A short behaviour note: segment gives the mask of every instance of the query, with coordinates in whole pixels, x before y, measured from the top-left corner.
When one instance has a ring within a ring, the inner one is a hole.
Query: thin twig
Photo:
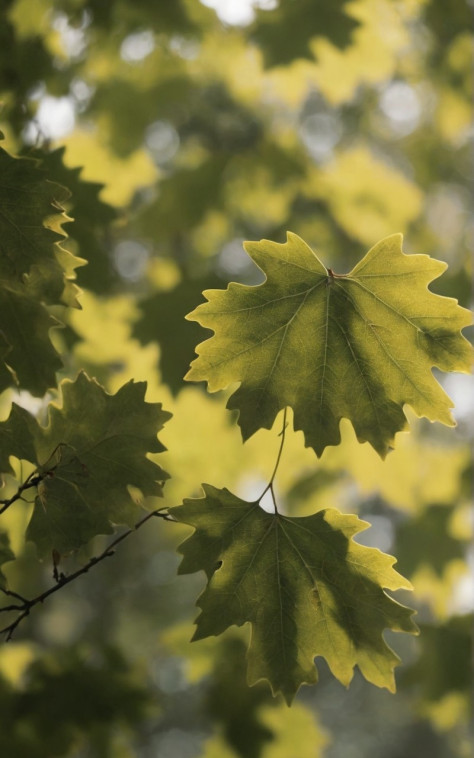
[[[274,480],[279,467],[280,462],[284,445],[287,425],[287,408],[285,407],[283,415],[282,429],[280,433],[281,441],[275,464],[270,480],[268,484],[258,499],[258,503],[262,499],[268,490],[270,490],[272,497],[274,505],[275,511],[278,515],[278,509],[274,492],[273,485]]]
[[[13,503],[22,498],[24,492],[29,489],[37,486],[46,474],[40,475],[35,469],[27,478],[24,483],[20,485],[16,493],[11,498],[4,500],[0,500],[0,515],[6,511]]]
[[[114,555],[116,546],[146,523],[151,517],[158,517],[170,521],[176,521],[163,507],[148,513],[132,527],[114,539],[102,553],[97,556],[93,557],[81,568],[69,575],[59,574],[57,578],[57,583],[39,595],[29,600],[10,590],[0,588],[3,593],[19,600],[19,604],[7,606],[0,609],[0,613],[15,610],[20,612],[16,619],[10,624],[0,630],[0,634],[6,634],[6,641],[10,640],[14,632],[18,626],[29,614],[33,607],[44,602],[47,598],[61,589],[82,575],[87,573],[91,568],[105,559]]]
[[[21,595],[13,591],[0,586],[0,590],[4,595],[16,598],[17,599],[23,603],[24,603],[28,601]]]
[[[23,498],[23,492],[31,488],[36,487],[46,478],[53,476],[61,461],[62,455],[61,451],[63,447],[72,447],[67,443],[59,442],[48,457],[44,464],[41,464],[40,468],[44,468],[48,462],[52,460],[53,456],[58,452],[58,462],[47,469],[40,472],[38,468],[31,472],[23,484],[20,485],[16,493],[11,498],[4,500],[0,500],[0,515],[6,511],[12,504],[18,500]]]

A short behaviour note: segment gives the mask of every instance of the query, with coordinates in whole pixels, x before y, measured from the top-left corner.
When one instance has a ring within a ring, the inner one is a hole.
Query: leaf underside
[[[248,655],[248,680],[251,685],[262,679],[268,680],[274,694],[281,691],[289,705],[301,683],[317,682],[316,656],[324,657],[335,677],[347,686],[351,681],[355,664],[370,682],[393,691],[395,687],[393,671],[399,660],[383,639],[383,629],[416,633],[418,629],[411,618],[413,612],[392,599],[383,590],[410,589],[411,584],[393,569],[395,559],[373,548],[362,547],[350,538],[369,526],[354,515],[344,515],[332,508],[304,518],[290,518],[264,512],[258,504],[245,502],[228,491],[204,485],[205,497],[198,500],[185,500],[183,505],[172,509],[173,517],[195,528],[195,532],[180,547],[183,559],[178,572],[184,574],[204,570],[209,581],[197,604],[202,611],[196,622],[195,640],[222,633],[229,626],[251,622],[252,632]]]
[[[97,534],[112,533],[114,524],[134,524],[141,514],[128,489],[130,485],[139,488],[143,495],[160,496],[167,473],[147,457],[147,453],[157,453],[165,450],[156,435],[170,416],[160,405],[144,402],[146,384],[130,382],[121,387],[115,395],[108,395],[98,383],[81,373],[74,382],[62,382],[62,407],[51,403],[48,427],[43,427],[25,410],[14,404],[9,419],[0,424],[0,463],[5,473],[11,470],[7,459],[11,455],[28,460],[36,465],[40,476],[33,514],[27,530],[27,537],[35,542],[40,554],[45,555],[54,549],[62,553],[82,546]]]
[[[444,371],[470,371],[471,347],[459,331],[471,322],[471,315],[452,298],[441,297],[429,291],[427,285],[444,271],[447,265],[426,255],[403,255],[401,234],[392,235],[375,245],[348,275],[335,275],[324,267],[312,250],[296,235],[289,232],[286,244],[267,241],[245,243],[246,250],[266,276],[265,282],[255,287],[231,283],[226,290],[209,290],[204,293],[207,300],[186,317],[215,332],[214,336],[200,344],[186,379],[192,381],[207,380],[210,392],[225,388],[234,381],[241,384],[226,406],[239,411],[239,424],[245,441],[260,428],[271,428],[278,411],[287,406],[293,407],[295,429],[304,431],[305,441],[320,456],[326,446],[340,443],[339,423],[343,416],[351,421],[360,442],[368,441],[383,458],[393,444],[394,435],[407,425],[403,404],[409,404],[417,415],[452,426],[452,402],[432,375],[433,365]]]

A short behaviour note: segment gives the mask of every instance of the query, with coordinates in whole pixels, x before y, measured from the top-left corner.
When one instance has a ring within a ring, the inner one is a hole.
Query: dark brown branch
[[[93,557],[82,567],[73,573],[68,575],[60,574],[55,574],[57,583],[39,595],[31,599],[27,599],[12,591],[1,588],[0,589],[4,594],[15,598],[19,601],[18,604],[11,605],[0,608],[0,613],[10,611],[19,611],[19,614],[13,622],[0,630],[0,634],[6,634],[6,641],[9,641],[18,626],[29,614],[32,609],[37,605],[44,602],[47,598],[55,593],[82,575],[87,573],[90,569],[105,559],[114,555],[116,546],[125,539],[140,528],[149,520],[153,517],[158,517],[170,521],[176,521],[172,517],[164,508],[149,512],[132,527],[114,539],[102,553],[97,556]]]
[[[44,467],[53,457],[57,452],[59,455],[59,462],[41,472],[37,469],[31,472],[23,484],[20,485],[16,493],[11,498],[4,500],[0,500],[0,515],[6,511],[12,504],[18,500],[23,498],[23,493],[30,488],[36,487],[45,479],[54,475],[54,473],[58,466],[61,459],[61,452],[63,448],[72,447],[66,443],[60,442],[54,449],[49,456],[47,460],[41,467]]]
[[[22,498],[25,491],[31,488],[36,487],[39,483],[50,472],[45,472],[45,475],[40,475],[35,469],[27,478],[24,483],[20,485],[16,493],[11,498],[4,500],[0,500],[0,515],[6,511],[13,503]]]

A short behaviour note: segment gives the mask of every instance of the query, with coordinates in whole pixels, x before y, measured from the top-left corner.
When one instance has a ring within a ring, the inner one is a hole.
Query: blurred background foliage
[[[265,237],[283,242],[287,228],[301,235],[335,271],[346,271],[383,235],[403,231],[405,252],[428,253],[449,263],[449,270],[432,288],[469,306],[471,273],[467,252],[474,240],[469,188],[472,96],[470,7],[462,0],[139,0],[0,0],[0,123],[8,152],[40,159],[49,179],[70,189],[66,247],[89,263],[77,270],[82,311],[51,307],[68,326],[53,333],[65,365],[61,376],[73,376],[83,367],[114,393],[129,378],[148,381],[147,398],[175,414],[160,436],[169,450],[159,461],[173,475],[165,489],[165,505],[179,505],[183,496],[197,496],[203,480],[250,498],[259,493],[271,474],[278,443],[276,430],[260,432],[245,445],[222,400],[182,381],[203,330],[183,318],[200,301],[202,289],[224,286],[230,279],[253,285],[262,279],[243,251],[242,240]],[[402,599],[417,608],[422,632],[418,639],[389,639],[402,658],[396,695],[377,690],[357,675],[347,692],[320,662],[321,683],[301,691],[291,711],[271,697],[265,683],[249,689],[244,682],[246,629],[190,645],[195,599],[204,577],[176,577],[176,545],[187,532],[179,525],[152,523],[121,546],[117,555],[37,609],[0,651],[0,754],[10,758],[237,758],[469,758],[468,732],[473,555],[468,422],[473,403],[464,377],[441,379],[456,403],[457,430],[445,430],[413,419],[412,433],[399,435],[396,450],[382,463],[368,445],[358,445],[349,424],[343,426],[343,443],[316,460],[298,434],[289,434],[277,483],[282,508],[297,516],[328,507],[358,513],[373,525],[359,540],[398,556],[400,571],[411,579],[415,592]],[[32,546],[23,540],[32,505],[20,502],[1,517],[0,558],[9,586],[30,597],[51,583],[52,566],[38,561]],[[14,400],[43,417],[46,399],[8,390],[0,396],[2,419]],[[63,570],[72,570],[105,545],[99,537],[88,548],[66,558]],[[6,498],[29,471],[15,460],[16,477],[5,477]],[[9,533],[14,562],[4,534]]]

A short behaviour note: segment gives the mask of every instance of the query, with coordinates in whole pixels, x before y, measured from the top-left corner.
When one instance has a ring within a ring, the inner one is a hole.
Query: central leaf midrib
[[[284,661],[284,667],[287,668],[287,659],[285,642],[283,616],[284,616],[283,609],[283,602],[280,575],[279,550],[278,539],[278,531],[279,521],[277,521],[275,527],[275,554],[276,562],[277,584],[277,592],[279,600],[279,615],[280,623],[279,625],[280,647]]]
[[[275,525],[272,518],[267,527],[261,539],[256,546],[256,548],[239,579],[236,584],[233,585],[232,590],[234,595],[237,595],[238,590],[244,581],[248,573],[256,559],[267,537],[271,532]],[[236,523],[239,524],[243,521],[246,516],[253,512],[253,507]],[[237,524],[233,523],[232,528],[233,530]]]
[[[285,529],[282,520],[280,523],[280,527],[289,545],[303,566],[305,571],[309,577],[312,589],[316,589],[317,592],[320,599],[320,610],[326,629],[327,636],[334,650],[334,647],[329,629],[329,623],[326,616],[324,604],[318,589],[318,579],[313,574],[309,566],[306,562],[302,554]],[[299,525],[294,524],[295,519],[287,519],[291,524],[303,529],[310,534],[312,539],[316,536],[311,532],[298,524]]]
[[[328,283],[326,287],[327,291],[326,306],[326,318],[325,329],[324,348],[323,367],[323,371],[321,379],[320,401],[319,410],[319,416],[318,420],[321,422],[323,403],[324,393],[324,387],[327,364],[328,337],[329,327],[329,313],[330,295],[331,285]]]

